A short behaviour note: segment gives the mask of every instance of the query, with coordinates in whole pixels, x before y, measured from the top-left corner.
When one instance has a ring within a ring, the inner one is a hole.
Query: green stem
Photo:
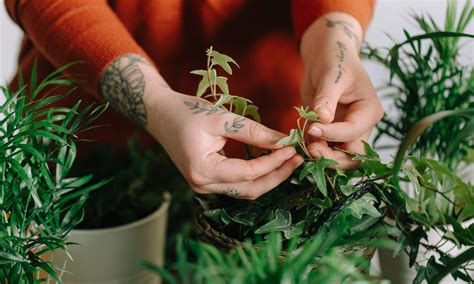
[[[456,257],[450,260],[443,269],[442,269],[430,279],[428,279],[429,284],[430,283],[438,283],[445,277],[450,273],[458,268],[458,267],[467,262],[474,259],[474,248],[473,246]]]

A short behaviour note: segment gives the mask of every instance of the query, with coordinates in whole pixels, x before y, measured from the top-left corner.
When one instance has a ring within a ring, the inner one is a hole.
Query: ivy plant
[[[286,241],[295,240],[302,245],[310,239],[329,223],[343,215],[352,227],[358,229],[346,232],[343,238],[355,239],[362,242],[351,243],[352,246],[367,243],[354,236],[378,232],[371,237],[389,237],[399,244],[394,254],[405,252],[410,256],[410,265],[417,265],[419,273],[416,281],[440,279],[450,272],[455,278],[470,279],[468,267],[474,255],[474,251],[470,249],[459,256],[452,256],[440,249],[440,243],[432,245],[426,242],[428,230],[440,230],[444,240],[454,241],[461,247],[470,247],[473,226],[466,228],[462,227],[462,222],[474,217],[472,206],[474,198],[474,190],[471,184],[461,179],[442,163],[428,157],[407,154],[420,135],[434,123],[446,119],[471,117],[474,113],[474,109],[462,109],[433,114],[417,123],[405,135],[394,160],[388,163],[382,162],[377,152],[365,142],[365,154],[352,154],[354,160],[360,161],[360,167],[353,171],[342,171],[334,161],[323,158],[315,159],[311,157],[306,149],[304,137],[306,125],[318,119],[315,113],[304,107],[296,108],[299,114],[296,128],[291,131],[289,135],[278,142],[285,145],[293,145],[305,158],[304,164],[286,181],[273,190],[254,201],[237,200],[224,196],[212,196],[199,199],[204,210],[204,214],[217,230],[239,240],[250,239],[254,244],[274,233],[280,233]],[[232,110],[232,100],[247,101],[235,96],[230,100],[221,99],[231,95],[221,94],[214,91],[219,86],[214,78],[218,77],[214,67],[221,66],[221,61],[212,65],[213,51],[208,49],[208,74],[214,74],[207,77],[203,71],[199,73],[209,83],[200,83],[197,95],[203,95],[209,87],[212,93],[206,96],[213,99],[216,109],[225,106],[219,102],[225,101],[229,105],[228,110]],[[422,194],[436,196],[448,202],[453,210],[448,216],[443,208],[410,196],[402,189],[409,184]],[[420,246],[429,252],[437,252],[439,257],[425,264],[416,262]],[[215,53],[226,58],[225,62],[235,62],[229,56]],[[394,219],[394,223],[388,222],[384,217],[388,214]],[[465,133],[470,129],[464,125],[459,133]],[[453,229],[441,225],[451,225]]]

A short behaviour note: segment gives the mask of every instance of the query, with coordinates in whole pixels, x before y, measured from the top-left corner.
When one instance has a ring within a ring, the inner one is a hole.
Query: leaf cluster
[[[470,0],[466,2],[459,15],[457,9],[457,1],[449,0],[447,6],[444,26],[438,25],[431,16],[419,15],[413,13],[412,17],[422,32],[418,35],[412,35],[404,30],[405,40],[390,47],[382,49],[366,46],[362,52],[364,56],[382,65],[390,71],[390,81],[380,88],[383,95],[393,101],[395,116],[386,115],[377,127],[378,132],[374,144],[379,146],[381,137],[389,137],[397,141],[401,141],[406,133],[412,128],[415,123],[425,117],[438,112],[450,110],[474,108],[474,71],[472,65],[462,65],[460,56],[461,38],[472,40],[474,34],[464,32],[474,17],[474,9]],[[472,138],[466,139],[467,135],[474,133],[474,122],[472,117],[458,116],[440,121],[432,127],[426,130],[410,149],[410,153],[443,161],[451,170],[458,170],[462,161],[467,159],[469,152],[474,146]]]
[[[360,166],[356,171],[347,172],[339,169],[336,162],[322,158],[314,159],[307,153],[304,138],[305,128],[308,122],[317,121],[317,115],[306,107],[296,108],[300,116],[297,122],[297,128],[292,130],[289,136],[281,140],[282,144],[295,146],[306,158],[305,163],[286,181],[273,190],[254,201],[238,200],[221,196],[214,196],[200,199],[206,217],[212,222],[214,226],[227,235],[241,240],[248,239],[255,243],[268,238],[275,233],[281,233],[285,241],[296,240],[302,244],[312,239],[315,234],[335,219],[344,216],[351,226],[360,230],[347,232],[343,238],[360,240],[359,235],[375,238],[390,237],[398,242],[396,253],[407,252],[410,257],[410,266],[415,264],[420,245],[429,251],[436,250],[440,256],[437,263],[441,268],[437,272],[446,271],[456,258],[440,250],[440,244],[430,245],[425,242],[429,230],[441,228],[443,239],[453,241],[461,247],[470,245],[471,228],[466,229],[460,224],[465,220],[474,217],[472,207],[474,190],[471,184],[465,182],[453,173],[448,167],[433,159],[416,155],[407,155],[424,131],[440,121],[469,116],[474,110],[468,109],[437,113],[422,120],[406,131],[403,137],[396,157],[393,162],[383,163],[375,150],[365,143],[365,155],[354,155],[354,160],[360,161]],[[469,278],[466,269],[470,260],[466,260],[450,271],[454,277]],[[414,195],[409,195],[404,190],[407,184],[415,189]],[[420,273],[419,279],[432,279],[433,274]],[[395,223],[387,222],[383,217],[388,214],[393,218]],[[442,200],[449,208],[440,205],[434,200]],[[420,271],[426,271],[421,264],[416,263]],[[455,229],[448,229],[447,225],[451,225]],[[390,228],[384,231],[379,227]],[[368,232],[377,232],[373,236]]]
[[[77,150],[75,142],[83,132],[95,126],[90,125],[106,110],[106,105],[95,107],[91,105],[83,107],[80,101],[70,108],[54,106],[62,99],[74,91],[77,84],[65,78],[60,74],[70,65],[66,65],[47,76],[44,80],[38,82],[36,66],[32,71],[28,86],[19,73],[19,90],[15,93],[4,87],[0,87],[6,100],[0,104],[0,283],[35,283],[34,275],[41,270],[61,283],[56,269],[61,269],[47,259],[46,254],[58,249],[66,250],[65,240],[67,235],[83,218],[83,205],[89,193],[105,184],[107,180],[91,183],[92,175],[71,176],[70,171],[75,159]],[[68,89],[58,95],[50,93]]]
[[[333,221],[330,227],[324,227],[310,240],[299,246],[295,238],[289,243],[284,242],[280,233],[271,233],[266,240],[259,241],[255,245],[249,241],[242,247],[236,248],[230,251],[224,251],[205,243],[190,241],[185,242],[181,240],[177,243],[176,249],[178,258],[168,270],[149,263],[143,263],[143,266],[153,271],[168,283],[232,283],[236,284],[251,283],[290,283],[294,284],[313,283],[384,283],[381,279],[370,278],[366,272],[370,266],[370,261],[362,255],[361,251],[340,249],[352,241],[343,238],[347,231],[351,230],[351,225],[343,218],[339,217]],[[390,242],[372,239],[369,246],[389,246]]]

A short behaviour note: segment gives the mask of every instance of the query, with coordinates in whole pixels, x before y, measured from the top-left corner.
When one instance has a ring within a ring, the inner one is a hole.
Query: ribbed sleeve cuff
[[[349,14],[358,20],[364,31],[366,30],[372,17],[375,5],[375,0],[292,0],[292,11],[295,33],[298,40],[300,40],[305,30],[317,19],[323,15],[332,12],[341,12]]]
[[[24,0],[18,6],[18,14],[22,27],[38,49],[45,57],[57,67],[76,61],[81,63],[74,65],[68,73],[80,75],[81,81],[85,80],[84,87],[90,92],[98,95],[98,83],[106,67],[116,58],[124,54],[134,53],[145,57],[151,62],[145,53],[138,45],[104,0],[64,0],[60,1]]]

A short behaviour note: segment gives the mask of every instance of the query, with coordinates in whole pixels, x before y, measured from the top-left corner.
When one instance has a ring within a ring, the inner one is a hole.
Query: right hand
[[[298,155],[293,147],[285,147],[277,145],[277,141],[286,135],[268,128],[254,121],[221,109],[215,109],[211,103],[203,99],[178,93],[168,89],[163,96],[150,97],[147,102],[148,116],[148,131],[160,142],[176,165],[195,191],[202,194],[214,193],[227,195],[237,198],[253,200],[272,189],[288,178],[297,167],[302,164],[303,160],[302,156]],[[274,150],[271,154],[248,160],[229,158],[221,154],[222,150],[229,138],[257,147]]]
[[[203,99],[178,93],[172,90],[153,66],[139,55],[130,54],[119,57],[104,71],[100,84],[101,93],[112,105],[144,128],[162,145],[195,192],[225,194],[236,198],[255,199],[275,187],[289,177],[294,170],[303,162],[303,158],[291,147],[283,147],[276,143],[285,135],[248,119],[220,109],[215,109],[211,103]],[[235,159],[224,156],[222,150],[229,138],[261,148],[274,150],[271,154],[250,160]]]

